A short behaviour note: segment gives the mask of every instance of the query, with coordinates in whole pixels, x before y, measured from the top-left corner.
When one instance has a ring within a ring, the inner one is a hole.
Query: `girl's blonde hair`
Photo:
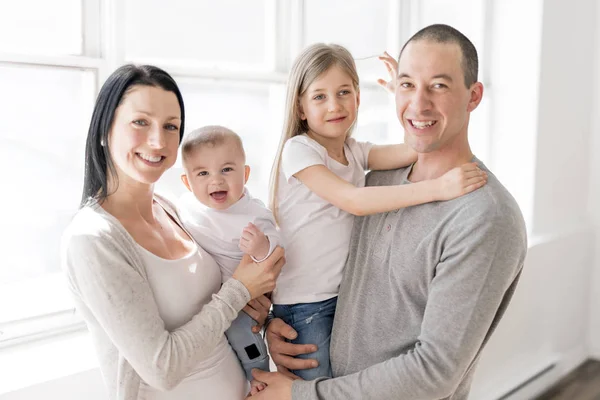
[[[306,120],[302,120],[300,114],[300,99],[312,83],[333,66],[337,66],[347,73],[352,80],[356,91],[359,91],[359,79],[354,60],[350,52],[341,45],[317,43],[306,48],[295,60],[291,69],[287,85],[286,112],[282,134],[271,172],[270,183],[269,204],[276,221],[279,222],[277,194],[278,189],[281,159],[284,146],[288,139],[306,132],[309,128]],[[349,130],[348,135],[352,132],[353,127]]]

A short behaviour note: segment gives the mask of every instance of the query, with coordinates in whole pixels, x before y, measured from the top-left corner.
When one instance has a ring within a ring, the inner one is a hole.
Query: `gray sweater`
[[[62,262],[77,309],[88,326],[99,359],[100,367],[110,399],[127,400],[137,400],[141,379],[154,388],[168,390],[174,387],[186,377],[198,363],[209,356],[223,337],[225,331],[251,297],[242,283],[234,279],[228,280],[212,298],[189,322],[172,331],[167,331],[161,318],[149,284],[138,246],[116,218],[96,205],[82,208],[74,218],[64,234],[62,242]],[[178,222],[177,214],[172,204],[157,195],[155,199]],[[204,257],[211,257],[200,249]]]
[[[467,400],[473,374],[481,351],[496,327],[508,305],[516,286],[525,259],[527,244],[525,224],[516,202],[495,176],[482,165],[489,175],[487,186],[452,201],[431,203],[355,219],[349,256],[341,285],[333,329],[330,352],[334,378],[293,382],[293,400],[316,399]],[[366,181],[369,186],[406,184],[411,167],[392,171],[371,172]]]

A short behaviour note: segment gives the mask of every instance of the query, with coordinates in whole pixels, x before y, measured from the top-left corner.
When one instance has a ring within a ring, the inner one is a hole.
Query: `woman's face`
[[[110,153],[117,171],[117,176],[120,184],[154,184],[167,169],[174,165],[176,160],[180,137],[181,111],[176,95],[159,87],[138,85],[132,87],[125,93],[121,103],[116,110],[115,116],[109,135],[109,145]]]

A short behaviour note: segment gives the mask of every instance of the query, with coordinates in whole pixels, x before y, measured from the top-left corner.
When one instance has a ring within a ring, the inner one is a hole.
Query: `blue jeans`
[[[230,327],[225,334],[231,346],[235,352],[245,372],[246,376],[250,382],[253,378],[250,372],[254,367],[269,372],[269,358],[263,337],[258,333],[254,333],[250,330],[258,323],[243,311],[240,311],[237,318],[233,321]]]
[[[334,316],[337,303],[337,297],[336,297],[319,302],[313,303],[305,303],[286,305],[273,305],[273,312],[274,316],[281,319],[286,323],[294,328],[298,335],[296,339],[287,341],[296,344],[314,344],[318,346],[317,352],[309,354],[298,355],[297,358],[309,359],[315,359],[319,362],[319,366],[315,368],[300,370],[294,370],[293,373],[305,380],[312,380],[319,377],[332,377],[329,351],[331,334]]]

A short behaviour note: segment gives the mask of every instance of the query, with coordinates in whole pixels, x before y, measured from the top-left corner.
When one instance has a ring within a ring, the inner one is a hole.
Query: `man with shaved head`
[[[267,333],[271,356],[281,372],[271,373],[256,371],[254,376],[269,386],[256,396],[257,400],[368,400],[441,400],[466,400],[481,352],[503,315],[513,294],[524,263],[527,246],[524,220],[514,199],[493,174],[471,152],[468,136],[470,114],[478,107],[483,95],[483,85],[477,81],[478,58],[475,47],[462,33],[446,25],[431,25],[416,33],[404,46],[397,62],[389,56],[382,56],[393,76],[392,82],[381,82],[395,91],[397,115],[404,129],[404,139],[419,155],[414,165],[396,170],[371,172],[366,180],[369,186],[409,184],[438,177],[458,165],[475,161],[488,175],[487,184],[480,189],[451,201],[428,203],[395,211],[357,218],[354,224],[351,246],[340,289],[331,340],[330,355],[334,378],[319,378],[313,381],[294,380],[287,371],[313,367],[314,360],[293,358],[299,354],[308,354],[316,350],[314,345],[295,345],[285,341],[294,337],[293,329],[278,319],[271,320]]]

